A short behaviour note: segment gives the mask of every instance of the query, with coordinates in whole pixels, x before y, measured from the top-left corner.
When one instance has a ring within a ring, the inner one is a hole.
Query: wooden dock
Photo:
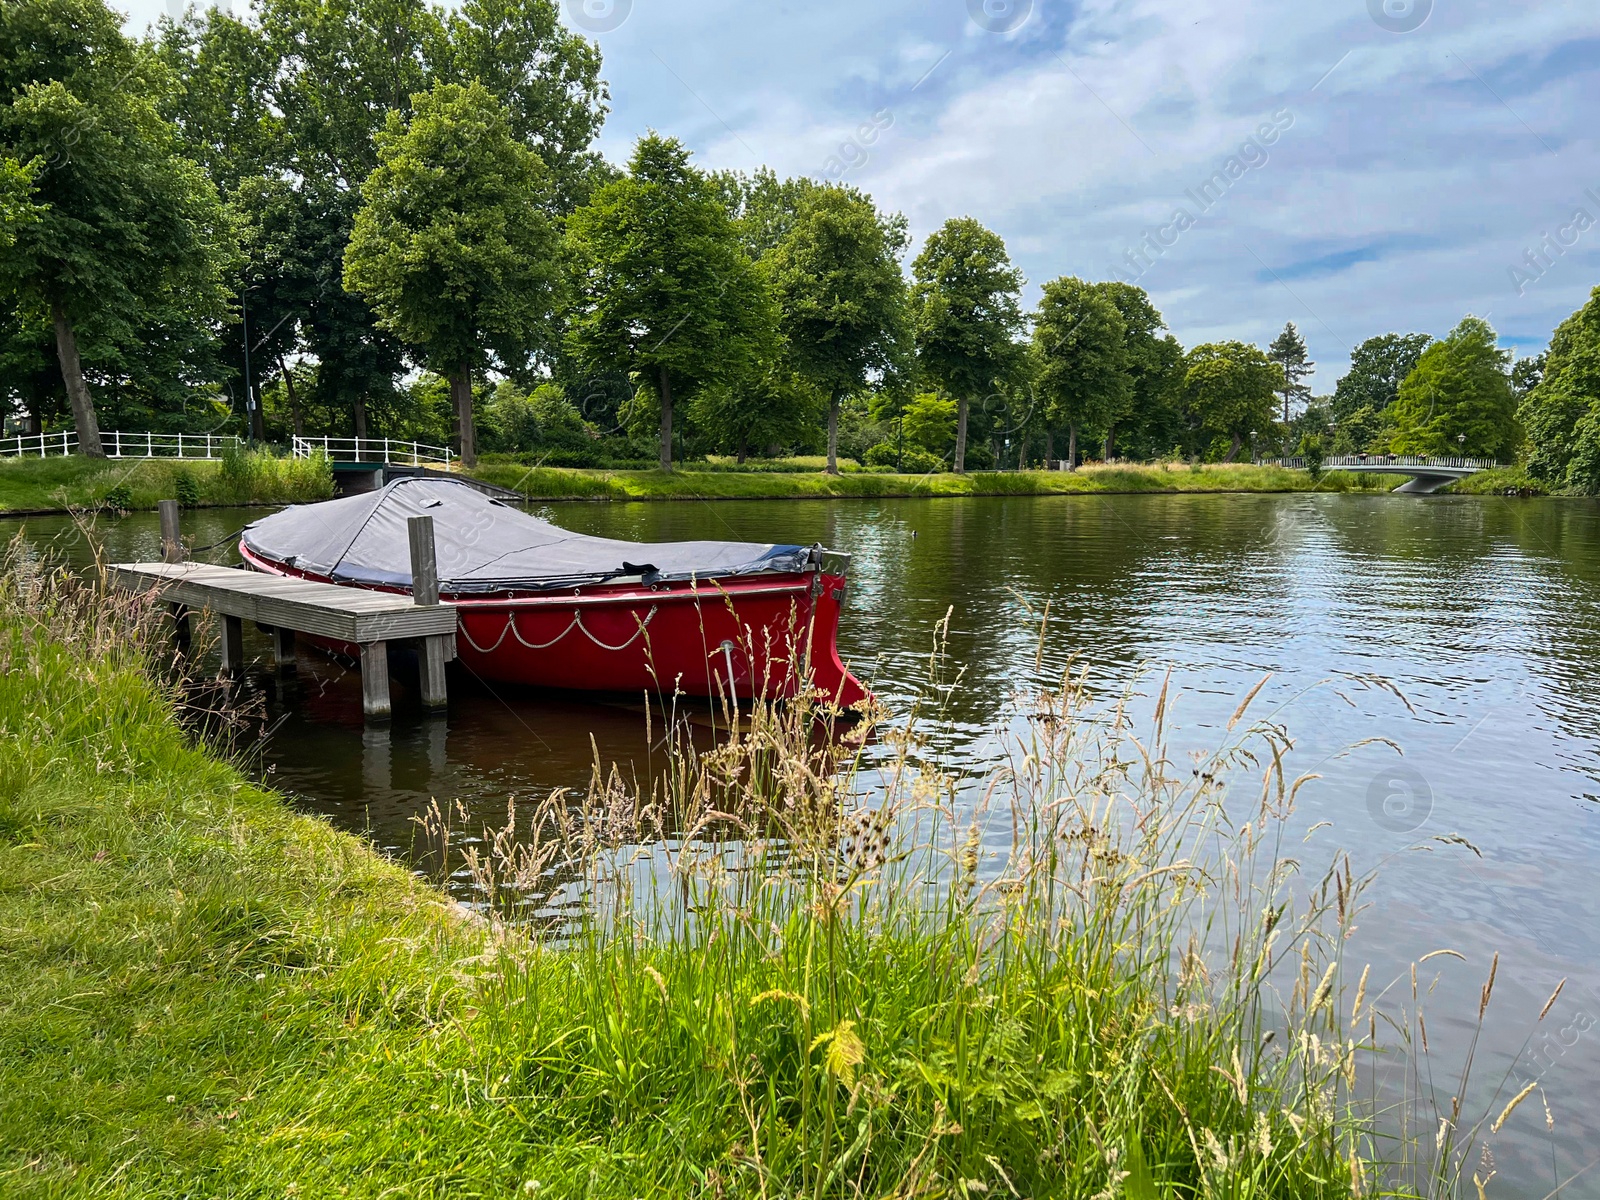
[[[181,561],[175,507],[163,506],[163,550],[169,561],[112,565],[111,581],[129,591],[155,591],[173,607],[183,635],[189,611],[210,611],[222,617],[222,670],[232,674],[243,668],[243,621],[250,620],[272,635],[276,662],[282,667],[294,663],[294,634],[304,634],[358,647],[361,667],[364,711],[368,719],[385,720],[391,713],[387,649],[392,642],[413,642],[417,646],[423,707],[436,711],[447,704],[445,664],[455,658],[457,615],[453,606],[439,604],[431,516],[410,519],[414,597],[272,575],[252,570]]]

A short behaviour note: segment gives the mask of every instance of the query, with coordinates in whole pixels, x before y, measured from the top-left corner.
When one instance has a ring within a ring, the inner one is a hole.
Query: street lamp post
[[[1462,457],[1464,457],[1464,445],[1466,438],[1466,434],[1462,433],[1457,435],[1458,447],[1458,454]]]
[[[1256,443],[1257,431],[1252,429],[1249,435],[1251,444],[1252,458],[1252,465],[1259,465],[1259,456]]]

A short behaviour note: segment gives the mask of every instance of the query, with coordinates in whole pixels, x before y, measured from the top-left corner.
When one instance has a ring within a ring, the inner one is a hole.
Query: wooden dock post
[[[179,502],[173,499],[158,502],[161,557],[164,563],[181,563],[185,557],[181,538]],[[187,606],[175,603],[169,606],[173,624],[174,642],[179,655],[187,655],[191,644],[191,632]]]
[[[295,634],[292,629],[277,627],[269,627],[273,643],[275,666],[281,670],[290,670],[296,666],[296,651]]]
[[[364,715],[368,720],[387,721],[392,714],[387,653],[387,642],[360,643],[359,650]]]
[[[245,663],[243,639],[243,623],[241,617],[222,614],[222,621],[220,647],[221,673],[230,676],[239,674],[243,670]]]
[[[181,538],[179,504],[177,500],[163,500],[158,503],[162,561],[168,563],[178,563],[184,561],[184,551]]]
[[[440,602],[434,525],[432,515],[408,517],[408,535],[412,572],[414,604],[425,607],[438,607]],[[446,663],[449,657],[447,639],[439,637],[430,637],[419,640],[418,657],[422,707],[430,711],[441,711],[447,708]]]

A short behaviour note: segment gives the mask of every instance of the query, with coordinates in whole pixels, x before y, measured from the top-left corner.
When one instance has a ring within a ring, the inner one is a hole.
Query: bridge
[[[1479,472],[1500,466],[1495,460],[1462,457],[1385,454],[1356,454],[1324,457],[1320,466],[1323,471],[1339,471],[1362,474],[1410,475],[1410,481],[1393,490],[1398,494],[1430,494]],[[1305,458],[1274,459],[1273,464],[1292,469],[1306,469]]]

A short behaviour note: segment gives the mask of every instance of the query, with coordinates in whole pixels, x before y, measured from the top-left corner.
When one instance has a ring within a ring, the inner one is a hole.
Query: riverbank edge
[[[832,477],[824,472],[697,470],[691,465],[672,472],[533,467],[488,462],[462,474],[517,491],[531,502],[642,502],[726,500],[939,499],[1109,495],[1203,494],[1382,493],[1398,487],[1405,478],[1330,472],[1314,482],[1306,472],[1246,464],[1091,466],[1072,472],[974,472],[965,474],[903,475],[853,471]],[[177,475],[188,472],[206,492],[190,494],[188,508],[261,507],[313,502],[332,496],[331,477],[320,470],[284,468],[288,461],[261,456],[255,473],[224,483],[219,463],[146,460],[113,463],[56,459],[0,464],[0,518],[61,515],[76,509],[149,511],[178,491]],[[1519,468],[1507,468],[1478,475],[1441,493],[1461,495],[1543,495],[1544,489]],[[8,502],[7,492],[34,500],[26,506]],[[53,477],[37,481],[15,479],[30,472]]]

